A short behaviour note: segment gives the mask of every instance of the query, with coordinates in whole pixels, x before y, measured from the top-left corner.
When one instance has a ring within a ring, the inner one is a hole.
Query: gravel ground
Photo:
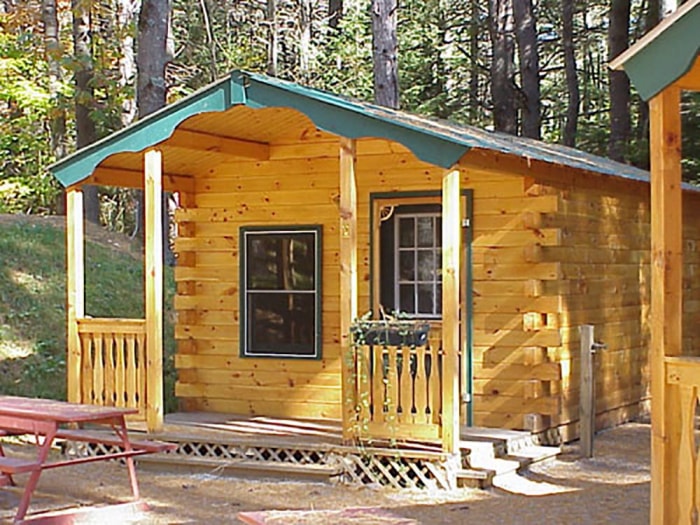
[[[417,524],[435,525],[446,524],[636,524],[648,523],[649,493],[649,424],[631,423],[596,435],[594,459],[580,459],[576,443],[566,447],[558,459],[532,467],[526,477],[520,476],[502,480],[499,487],[486,491],[463,489],[452,491],[399,491],[380,488],[351,487],[317,483],[245,479],[222,476],[215,472],[191,474],[138,469],[142,495],[152,508],[147,519],[137,522],[143,524],[235,524],[237,512],[260,510],[308,510],[380,507],[402,518],[414,519]],[[117,463],[97,463],[44,472],[30,511],[127,500],[130,494],[125,469]],[[26,479],[25,475],[16,477],[20,487],[0,488],[0,520],[10,522]],[[9,445],[13,452],[20,455],[33,453],[30,447]],[[320,521],[288,521],[307,525]],[[376,522],[361,521],[363,524],[387,522],[379,518]]]

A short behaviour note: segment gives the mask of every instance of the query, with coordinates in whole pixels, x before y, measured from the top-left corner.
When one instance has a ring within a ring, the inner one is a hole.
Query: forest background
[[[670,7],[661,0],[221,0],[0,0],[0,213],[61,214],[63,192],[46,169],[52,162],[190,93],[234,69],[261,72],[317,88],[437,118],[560,143],[648,168],[648,107],[631,89],[624,73],[610,71],[606,64],[659,22]],[[87,218],[117,231],[139,236],[140,191],[93,187],[85,194]],[[700,96],[688,93],[683,98],[685,177],[690,183],[700,180]]]

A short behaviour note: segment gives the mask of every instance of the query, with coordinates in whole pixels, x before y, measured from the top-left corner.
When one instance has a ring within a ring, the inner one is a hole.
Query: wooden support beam
[[[163,342],[162,328],[163,318],[163,255],[162,206],[162,154],[159,150],[150,149],[145,154],[144,171],[145,231],[145,291],[146,345],[147,350],[146,365],[147,374],[146,409],[147,425],[149,432],[158,431],[163,425]]]
[[[680,444],[680,400],[671,395],[665,381],[665,356],[679,356],[682,351],[682,219],[680,90],[671,86],[650,101],[651,200],[652,274],[651,311],[651,344],[652,446],[651,523],[655,525],[678,523],[678,508],[676,496],[678,492],[678,448]]]
[[[355,170],[356,158],[356,140],[340,138],[340,201],[339,205],[340,223],[340,278],[341,346],[343,354],[352,350],[352,342],[350,336],[350,327],[358,315],[357,249],[357,195]],[[355,408],[356,382],[355,361],[354,356],[350,359],[342,358],[342,399],[343,439],[348,440],[355,438],[356,415]]]
[[[86,183],[107,186],[133,188],[142,189],[144,181],[142,172],[140,171],[106,167],[97,167]],[[163,190],[171,192],[184,191],[193,192],[195,187],[195,178],[183,175],[167,173],[163,175]]]
[[[454,454],[459,452],[460,427],[459,412],[460,403],[459,380],[460,310],[460,263],[462,235],[460,185],[460,171],[452,168],[444,173],[442,181],[442,345],[444,352],[443,366],[442,417],[442,443],[445,453]]]
[[[82,186],[71,186],[66,190],[67,282],[67,395],[68,401],[78,403],[82,401],[81,390],[81,347],[77,321],[84,316],[84,225],[83,197]]]
[[[265,143],[239,139],[184,129],[177,129],[170,138],[162,143],[162,147],[174,147],[199,151],[215,152],[243,158],[259,160],[269,160],[270,156],[270,146]]]

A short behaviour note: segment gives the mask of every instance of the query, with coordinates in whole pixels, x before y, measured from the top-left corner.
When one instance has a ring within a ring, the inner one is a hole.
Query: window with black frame
[[[321,284],[320,280],[321,262],[321,226],[306,227],[241,228],[241,269],[242,273],[241,308],[241,352],[242,356],[269,357],[317,358],[320,354]]]

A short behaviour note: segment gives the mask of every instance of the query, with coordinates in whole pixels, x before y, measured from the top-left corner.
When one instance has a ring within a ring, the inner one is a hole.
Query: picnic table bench
[[[147,440],[135,441],[130,440],[125,420],[126,415],[134,413],[136,409],[77,404],[45,399],[34,399],[11,396],[0,396],[0,436],[29,434],[36,437],[37,456],[30,459],[7,456],[0,445],[0,485],[14,484],[13,474],[30,473],[14,518],[13,524],[37,522],[40,518],[25,520],[30,501],[43,470],[91,462],[115,459],[125,459],[135,505],[139,508],[144,508],[140,496],[133,457],[139,455],[175,449],[175,444]],[[88,442],[116,447],[117,450],[98,455],[54,461],[49,460],[49,451],[57,439]],[[62,428],[63,424],[100,424],[111,430],[111,435],[82,429]]]

